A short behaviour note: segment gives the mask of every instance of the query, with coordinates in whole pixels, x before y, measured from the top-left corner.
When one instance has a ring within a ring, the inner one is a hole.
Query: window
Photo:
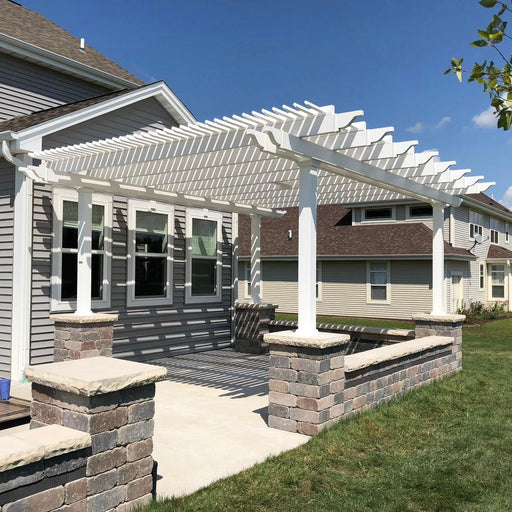
[[[474,239],[475,234],[482,236],[483,232],[483,215],[479,213],[469,210],[469,226],[470,230],[469,235],[470,239]]]
[[[128,306],[166,304],[172,303],[172,273],[173,251],[174,210],[171,205],[160,203],[130,199],[128,203],[128,273],[127,302]]]
[[[363,211],[363,221],[377,221],[394,220],[394,209],[391,207],[375,207],[371,208],[365,208]]]
[[[52,246],[51,310],[72,310],[76,308],[78,263],[78,191],[70,189],[61,189],[55,188],[53,196],[54,220],[54,228]],[[111,196],[100,194],[93,194],[92,217],[91,299],[93,308],[110,308],[110,276],[111,250],[112,200]]]
[[[491,265],[491,286],[492,298],[499,299],[505,299],[505,265]]]
[[[485,289],[485,266],[484,264],[480,264],[479,267],[479,289],[481,290]]]
[[[505,241],[508,245],[509,241],[509,225],[507,222],[505,225]]]
[[[221,300],[222,286],[222,264],[221,260],[222,254],[222,240],[221,236],[222,224],[222,215],[217,212],[210,212],[206,210],[200,210],[188,209],[187,214],[186,230],[187,246],[185,297],[187,303],[210,302],[217,302]]]
[[[431,205],[414,205],[408,207],[408,218],[431,218],[433,214],[433,209]]]
[[[367,263],[367,302],[384,303],[390,303],[390,267],[389,262],[383,261],[376,261]]]
[[[317,261],[316,268],[316,299],[319,301],[323,300],[322,299],[322,265],[323,267],[322,262]]]
[[[490,220],[490,237],[491,243],[496,244],[500,243],[499,242],[499,220],[492,218]]]
[[[250,299],[251,295],[251,263],[246,261],[245,266],[245,297]]]

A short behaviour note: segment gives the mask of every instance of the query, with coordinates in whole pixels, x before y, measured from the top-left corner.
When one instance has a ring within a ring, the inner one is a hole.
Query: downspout
[[[0,156],[10,163],[15,167],[14,223],[13,238],[12,294],[11,335],[11,379],[15,381],[24,381],[24,369],[29,363],[30,348],[31,288],[32,240],[32,221],[33,183],[21,169],[27,166],[26,155],[21,159],[13,155],[11,147],[13,142],[17,145],[17,138],[16,134],[5,132],[0,134]]]

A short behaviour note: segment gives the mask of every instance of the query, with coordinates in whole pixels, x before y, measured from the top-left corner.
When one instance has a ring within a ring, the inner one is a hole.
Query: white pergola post
[[[251,260],[250,264],[251,292],[251,300],[253,304],[261,304],[261,259],[260,255],[261,249],[261,234],[260,230],[261,222],[261,216],[257,215],[251,215]]]
[[[432,315],[446,315],[446,310],[444,292],[444,205],[441,203],[433,203],[433,235],[432,258]]]
[[[77,291],[77,302],[76,315],[91,315],[91,288],[92,274],[91,270],[92,258],[91,254],[92,246],[92,190],[87,188],[80,188],[78,191],[78,248]]]
[[[316,253],[317,187],[318,165],[312,161],[308,162],[300,164],[299,179],[299,235],[298,243],[299,247],[298,254],[298,325],[297,334],[301,336],[317,335],[316,322]]]

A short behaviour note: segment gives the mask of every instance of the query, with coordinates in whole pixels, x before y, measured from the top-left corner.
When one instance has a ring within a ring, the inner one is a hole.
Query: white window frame
[[[323,262],[321,261],[317,261],[316,266],[316,298],[317,302],[321,302],[322,300],[323,288]]]
[[[51,267],[52,265],[50,307],[51,311],[75,311],[77,306],[77,300],[61,300],[62,278],[62,239],[63,205],[64,201],[78,202],[78,191],[74,189],[54,187],[53,192],[53,227],[52,232]],[[93,204],[104,206],[104,242],[103,281],[102,285],[103,295],[102,300],[95,299],[91,301],[91,307],[95,309],[111,308],[111,273],[112,251],[112,196],[107,194],[93,193],[92,198]]]
[[[190,208],[186,210],[186,268],[185,291],[185,303],[189,304],[222,302],[222,212],[210,211],[211,210]],[[217,222],[217,289],[215,295],[206,295],[202,296],[196,295],[192,296],[192,233],[193,219],[203,219]]]
[[[509,232],[510,228],[509,223],[505,223],[505,243],[509,244]]]
[[[361,215],[361,223],[377,223],[396,222],[396,211],[395,206],[382,205],[384,206],[377,206],[362,208]],[[371,210],[375,210],[377,209],[391,209],[391,218],[373,219],[366,219],[366,211]]]
[[[478,233],[483,237],[483,227],[484,219],[483,214],[476,212],[472,210],[469,210],[468,234],[469,240],[474,240],[474,233]],[[471,235],[471,226],[473,226],[473,235]]]
[[[508,293],[507,292],[507,266],[503,263],[492,263],[488,269],[489,289],[489,295],[491,300],[499,301],[503,301],[507,300]],[[492,266],[503,267],[503,270],[497,270],[494,272],[503,272],[503,285],[494,285],[492,280],[493,274]],[[503,286],[503,297],[495,297],[493,294],[493,286]]]
[[[251,265],[250,261],[246,261],[245,263],[244,261],[243,288],[243,296],[246,300],[251,298]],[[261,293],[261,289],[260,287],[260,291]]]
[[[490,220],[490,240],[491,244],[499,245],[499,232],[500,224],[498,219],[492,218]]]
[[[480,263],[479,266],[479,289],[480,291],[485,290],[486,276],[486,266],[484,263]],[[483,282],[483,287],[482,285]]]
[[[161,203],[153,201],[134,199],[129,198],[128,201],[128,233],[127,268],[127,294],[126,298],[128,307],[147,306],[167,304],[168,305],[173,303],[173,276],[174,232],[174,206],[166,203]],[[167,254],[166,258],[167,262],[166,295],[161,297],[143,297],[139,298],[135,297],[135,275],[136,253],[136,215],[137,211],[149,212],[167,216]]]
[[[427,203],[426,203],[424,204],[418,204],[408,205],[406,208],[406,220],[409,221],[415,221],[428,220],[433,218],[433,214],[428,215],[416,216],[411,216],[410,209],[416,207],[431,207],[433,206]]]
[[[391,304],[391,285],[390,272],[391,268],[390,261],[376,260],[367,261],[367,277],[366,281],[367,301],[368,304]],[[386,273],[387,271],[386,280],[386,300],[376,300],[371,298],[371,286],[372,288],[371,279],[371,263],[386,263]]]

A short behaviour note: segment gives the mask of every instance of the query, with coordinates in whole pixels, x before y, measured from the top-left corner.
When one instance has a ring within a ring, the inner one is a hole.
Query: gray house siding
[[[231,341],[231,215],[223,214],[223,232],[222,283],[223,289],[221,302],[204,305],[198,304],[189,305],[184,303],[185,267],[185,222],[186,208],[175,205],[175,225],[173,273],[174,283],[173,304],[168,306],[126,307],[127,257],[127,198],[115,196],[113,200],[113,237],[111,307],[107,311],[118,313],[119,319],[114,328],[114,357],[141,360],[147,360],[179,353],[207,350],[229,346]],[[49,318],[50,312],[51,244],[52,218],[51,193],[48,188],[37,186],[34,192],[34,225],[33,242],[34,252],[32,325],[31,330],[31,365],[53,361],[53,325]]]
[[[153,97],[106,114],[102,116],[76,125],[70,128],[51,134],[43,139],[43,149],[50,149],[67,145],[87,142],[155,129],[176,126],[176,122],[158,102]]]
[[[12,285],[13,251],[14,205],[14,168],[9,163],[0,158],[0,377],[7,379],[10,375],[11,343],[11,337]]]
[[[105,88],[58,72],[8,55],[0,53],[0,121],[21,115],[100,95],[110,90]]]

